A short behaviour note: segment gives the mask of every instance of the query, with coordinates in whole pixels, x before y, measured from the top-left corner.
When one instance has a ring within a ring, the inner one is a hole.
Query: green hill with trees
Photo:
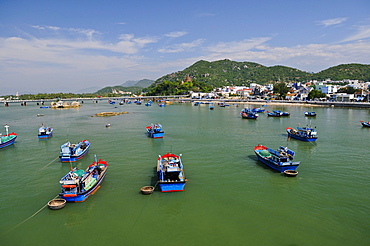
[[[165,81],[169,81],[173,82],[178,81],[182,81],[186,76],[190,76],[194,80],[217,87],[232,85],[244,85],[248,86],[251,83],[265,84],[279,82],[304,82],[310,80],[324,80],[328,78],[332,80],[355,79],[366,81],[370,81],[370,65],[354,64],[345,64],[329,68],[318,73],[310,73],[293,68],[284,66],[277,66],[267,67],[257,63],[249,62],[237,62],[226,59],[212,62],[209,62],[202,60],[195,63],[182,71],[175,72],[164,76],[156,80],[152,87]]]

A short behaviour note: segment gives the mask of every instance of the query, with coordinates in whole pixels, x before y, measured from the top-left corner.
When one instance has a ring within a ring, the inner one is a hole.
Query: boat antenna
[[[6,135],[8,136],[8,129],[9,127],[7,123],[4,127],[5,127],[6,131]]]
[[[99,163],[97,161],[97,157],[95,153],[94,155],[94,159],[96,164]]]

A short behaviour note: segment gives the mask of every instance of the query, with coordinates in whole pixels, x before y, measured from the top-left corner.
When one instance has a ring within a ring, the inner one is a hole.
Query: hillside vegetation
[[[363,81],[370,81],[370,65],[356,64],[344,64],[329,68],[318,73],[308,73],[294,68],[282,66],[277,66],[267,67],[257,63],[249,62],[239,62],[228,60],[226,59],[212,62],[208,62],[203,60],[197,62],[182,71],[175,72],[164,76],[156,80],[152,87],[166,81],[176,82],[183,81],[186,76],[190,76],[194,80],[216,87],[220,87],[230,85],[248,85],[251,83],[266,84],[280,81],[283,82],[304,82],[310,80],[324,80],[328,78],[332,80],[355,79]]]

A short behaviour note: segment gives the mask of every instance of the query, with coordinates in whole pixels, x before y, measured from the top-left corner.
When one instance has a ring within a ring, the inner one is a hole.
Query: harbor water
[[[187,245],[255,245],[291,246],[296,245],[370,245],[370,190],[369,186],[370,168],[369,156],[370,128],[362,127],[359,120],[370,121],[370,109],[326,107],[308,107],[296,105],[267,105],[266,110],[290,111],[290,117],[273,118],[262,112],[257,120],[241,119],[239,112],[245,107],[256,107],[262,105],[244,104],[234,104],[209,110],[209,105],[194,106],[190,103],[173,103],[164,107],[129,104],[121,105],[112,105],[103,100],[96,103],[85,101],[80,108],[60,109],[40,108],[36,103],[23,106],[12,104],[8,107],[0,107],[0,128],[8,123],[10,131],[19,134],[15,144],[0,150],[1,175],[0,188],[0,246],[37,245]],[[109,165],[106,177],[98,191],[83,203],[68,203],[62,210],[51,210],[45,205],[60,192],[59,179],[70,170],[70,163],[61,163],[58,158],[60,145],[68,141],[75,143],[85,139],[91,142],[91,146],[88,154],[71,166],[84,169],[94,161],[94,155],[107,161]],[[187,181],[184,192],[161,193],[158,188],[150,195],[141,195],[140,187],[156,184],[155,168],[158,156],[167,153],[181,154]],[[296,152],[295,161],[301,161],[297,177],[287,177],[268,168],[258,161],[253,150],[258,143],[277,150],[278,146],[286,146]],[[317,142],[305,142],[287,138],[286,127],[315,126],[319,135]],[[151,123],[161,123],[165,134],[163,139],[152,139],[147,137],[145,129]],[[41,123],[54,128],[54,134],[50,139],[40,140],[36,137]],[[110,117],[92,117],[98,112],[124,112],[128,113]],[[304,111],[315,111],[318,116],[310,118],[304,116]]]

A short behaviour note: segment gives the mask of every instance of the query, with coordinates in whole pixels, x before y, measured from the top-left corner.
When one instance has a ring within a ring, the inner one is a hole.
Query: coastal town
[[[339,81],[333,81],[328,79],[324,81],[317,81],[315,80],[304,83],[299,82],[295,83],[288,83],[287,86],[289,90],[286,94],[283,100],[294,101],[305,101],[309,100],[309,93],[313,90],[317,90],[326,95],[326,97],[319,98],[315,98],[316,101],[343,102],[370,102],[370,82],[361,82],[358,80],[350,80],[350,79]],[[243,99],[252,99],[275,100],[277,95],[274,92],[274,84],[261,85],[256,83],[251,83],[249,87],[245,86],[228,86],[214,89],[212,92],[206,93],[200,93],[194,92],[190,94],[193,99],[203,99],[224,97],[222,98],[237,97]],[[346,93],[340,92],[344,89],[349,89],[354,93]]]

